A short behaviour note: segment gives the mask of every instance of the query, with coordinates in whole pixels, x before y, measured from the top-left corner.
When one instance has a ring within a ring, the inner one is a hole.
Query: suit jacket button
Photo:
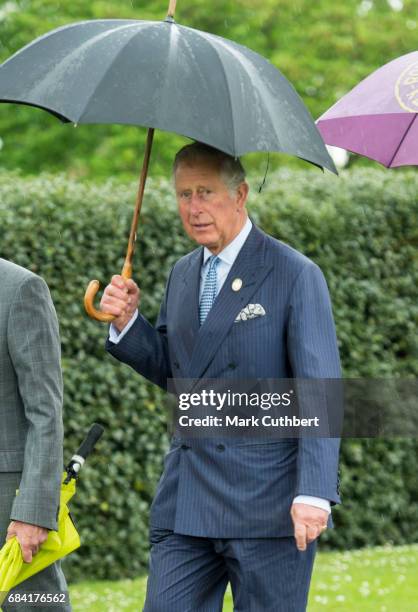
[[[187,446],[189,445],[183,444],[181,445],[181,449],[186,450],[187,450],[191,447]]]
[[[216,450],[219,452],[223,452],[225,450],[225,446],[223,444],[219,444],[216,446]]]
[[[235,369],[237,367],[235,363],[232,362],[228,364],[228,368],[231,369]]]

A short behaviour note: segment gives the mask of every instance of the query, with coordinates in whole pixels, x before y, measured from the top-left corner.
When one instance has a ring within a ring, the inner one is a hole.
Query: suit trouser
[[[23,582],[10,592],[14,594],[19,593],[64,593],[68,591],[67,584],[60,563],[57,562],[27,580]],[[21,478],[21,473],[0,473],[0,548],[4,544],[6,536],[6,532],[10,522],[10,515],[13,502],[15,498],[16,490],[19,486]],[[16,604],[7,604],[5,601],[1,609],[5,612],[26,612],[32,610],[38,612],[71,612],[71,606],[68,604],[49,604],[46,606],[39,605],[35,606],[28,603]]]
[[[305,612],[310,582],[316,549],[316,540],[303,553],[297,550],[294,537],[272,538],[213,539],[180,535],[166,529],[151,528],[150,538],[151,544],[150,567],[144,612],[222,612],[222,603],[227,584],[231,583],[235,612]]]

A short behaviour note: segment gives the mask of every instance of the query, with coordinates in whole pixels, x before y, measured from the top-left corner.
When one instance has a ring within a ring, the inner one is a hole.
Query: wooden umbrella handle
[[[136,197],[136,202],[130,232],[127,251],[121,275],[126,280],[132,278],[132,263],[137,235],[137,228],[144,192],[146,179],[147,177],[152,144],[154,132],[154,128],[149,128],[148,131],[146,144],[140,178],[138,189]],[[84,304],[87,314],[92,318],[101,322],[110,322],[117,318],[113,315],[101,312],[94,307],[94,299],[100,287],[99,280],[91,280],[84,295]]]

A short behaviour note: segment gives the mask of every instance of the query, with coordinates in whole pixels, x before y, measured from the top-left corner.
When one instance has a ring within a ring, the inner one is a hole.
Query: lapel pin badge
[[[240,290],[242,287],[243,283],[242,279],[238,278],[235,278],[232,283],[232,290],[236,292]]]

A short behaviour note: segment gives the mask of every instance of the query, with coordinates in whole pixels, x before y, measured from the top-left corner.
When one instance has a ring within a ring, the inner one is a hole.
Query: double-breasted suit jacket
[[[327,284],[319,267],[302,254],[253,226],[230,271],[203,325],[199,326],[199,287],[203,248],[198,248],[178,261],[171,270],[157,323],[153,327],[142,314],[116,345],[107,339],[106,348],[116,358],[128,364],[143,376],[165,389],[169,378],[247,379],[260,378],[337,378],[341,376],[337,342]],[[151,510],[151,525],[169,529],[182,534],[212,538],[277,537],[293,535],[293,526],[289,512],[294,496],[309,495],[328,499],[333,504],[340,502],[337,481],[339,440],[335,438],[311,438],[264,440],[179,439],[175,437],[166,456],[164,469]],[[266,313],[262,316],[235,322],[237,316],[248,303],[260,304]],[[242,288],[236,292],[232,288],[232,280],[242,279]]]

